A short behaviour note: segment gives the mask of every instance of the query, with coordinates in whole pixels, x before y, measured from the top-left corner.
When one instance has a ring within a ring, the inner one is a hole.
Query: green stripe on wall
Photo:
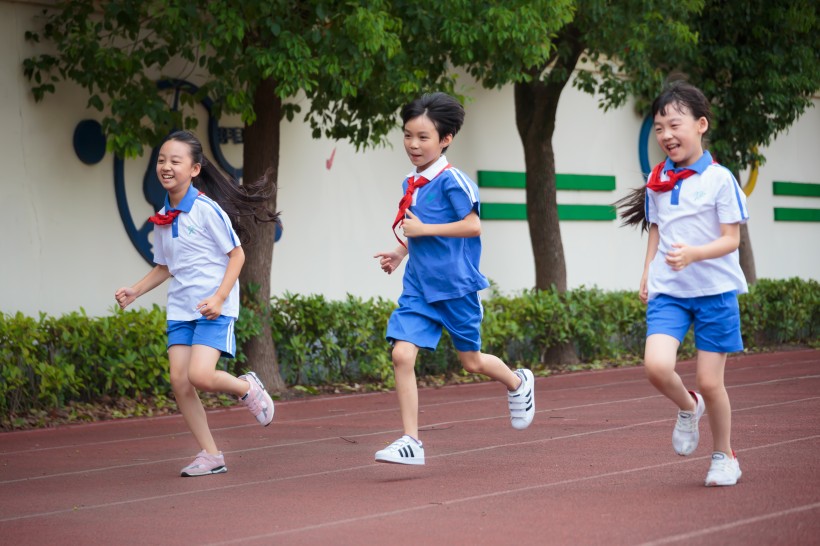
[[[774,221],[805,222],[820,222],[820,209],[788,208],[774,207]]]
[[[591,191],[614,191],[616,186],[616,180],[614,176],[602,175],[556,174],[556,186],[558,190]],[[478,187],[525,189],[526,175],[522,172],[494,171],[478,171]]]
[[[773,181],[773,195],[793,196],[816,197],[820,197],[820,184],[808,183],[797,183],[793,182]]]
[[[613,206],[607,205],[594,205],[558,204],[558,220],[569,221],[612,221],[616,219],[616,212]],[[526,220],[526,205],[514,203],[481,203],[481,218],[485,220]]]

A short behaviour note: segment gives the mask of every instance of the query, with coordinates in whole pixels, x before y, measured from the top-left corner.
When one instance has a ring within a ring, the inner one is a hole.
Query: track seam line
[[[217,487],[125,500],[33,514],[29,514],[0,519],[1,523],[87,510],[100,509],[128,504],[158,500],[190,495],[197,495],[217,491],[222,491],[251,486],[330,475],[370,468],[374,468],[375,462],[370,464],[298,475],[273,478],[259,481],[245,482]],[[501,444],[431,456],[430,458],[442,458],[502,448],[523,446],[576,438],[617,431],[660,423],[669,419],[663,419],[567,435],[524,442]],[[687,463],[691,461],[707,459],[711,456],[702,456],[681,461],[665,463],[650,466],[601,474],[592,477],[604,477],[628,473],[643,469],[658,468],[670,465]],[[744,448],[744,452],[820,438],[820,434],[806,437],[786,440],[779,442]],[[540,488],[590,479],[590,477],[585,477],[507,491],[514,492]],[[495,492],[469,498],[482,498],[494,496],[502,492]],[[451,503],[456,501],[446,501]]]
[[[33,453],[63,449],[75,449],[79,448],[158,439],[190,435],[190,431],[184,430],[178,432],[134,438],[126,438],[96,442],[64,445],[41,448],[19,450],[6,452],[0,452],[0,457],[12,455]],[[284,425],[359,416],[398,411],[396,407],[389,408],[337,414],[282,421],[275,421],[277,425]],[[418,410],[422,411],[426,409],[458,404],[477,403],[488,401],[498,401],[498,396],[484,397],[420,405]],[[820,378],[820,375],[805,375],[736,385],[728,385],[726,389],[731,389],[790,381]],[[614,385],[619,386],[630,383],[646,383],[646,379],[623,382],[610,383],[598,385],[565,389],[545,390],[549,393],[561,392],[569,390],[577,390],[596,389]],[[254,423],[216,428],[212,429],[212,432],[226,431],[247,428],[258,428],[258,424]],[[535,411],[541,413],[571,409],[586,406],[569,406]],[[655,395],[634,399],[639,400],[658,397],[663,395]],[[239,411],[245,408],[232,408],[224,411]],[[181,418],[181,414],[167,417]],[[619,403],[633,399],[613,401]],[[543,397],[545,391],[541,389],[540,393]]]
[[[714,526],[687,533],[669,536],[661,539],[643,543],[639,546],[654,546],[687,540],[722,531],[730,530],[745,525],[753,524],[771,519],[811,510],[820,509],[820,502],[810,504],[748,518],[741,519],[731,523]]]
[[[209,546],[240,543],[247,541],[269,538],[353,523],[374,519],[399,515],[442,506],[450,506],[507,495],[517,494],[564,485],[569,485],[598,479],[624,475],[697,461],[709,459],[711,456],[702,456],[682,461],[670,462],[630,469],[621,470],[542,484],[487,493],[432,503],[396,510],[327,522],[298,528],[239,538],[227,541],[209,543]],[[820,434],[812,436],[748,448],[743,451],[752,451],[820,438]]]
[[[94,468],[39,476],[34,476],[0,481],[0,486],[15,483],[56,478],[151,465],[160,464],[189,459],[191,457],[181,457]],[[341,436],[335,435],[320,438],[228,451],[224,454],[237,454],[306,445],[339,440]],[[663,395],[650,396],[611,401],[598,402],[537,411],[536,413],[546,413],[621,403],[629,403],[662,397]],[[462,423],[471,423],[508,418],[507,415],[438,422],[424,426],[419,430],[426,431],[433,430],[437,427]],[[733,409],[731,413],[735,413],[812,401],[820,398],[818,396],[743,408]],[[581,434],[592,434],[636,426],[661,423],[674,419],[672,417],[642,423],[627,425],[621,427],[587,432]],[[392,429],[352,435],[346,435],[345,438],[364,438],[391,433],[398,433],[402,429]],[[556,439],[566,439],[574,436],[560,437],[507,444],[500,444],[506,447],[523,445]],[[495,446],[487,446],[473,450],[462,451],[457,453],[468,453],[472,451],[482,451],[495,448]],[[446,454],[428,456],[430,458],[449,456]]]

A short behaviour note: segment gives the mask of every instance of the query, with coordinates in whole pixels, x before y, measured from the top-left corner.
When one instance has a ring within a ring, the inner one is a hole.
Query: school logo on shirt
[[[186,226],[186,231],[189,236],[200,232],[200,227],[192,223]]]

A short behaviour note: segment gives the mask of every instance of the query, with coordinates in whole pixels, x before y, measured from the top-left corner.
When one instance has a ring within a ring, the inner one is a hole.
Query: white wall
[[[72,146],[73,129],[83,118],[101,119],[98,112],[87,110],[84,90],[62,83],[55,94],[36,104],[22,73],[22,60],[35,52],[23,38],[25,30],[36,28],[35,17],[41,9],[27,4],[0,2],[0,139],[4,172],[0,180],[0,313],[61,314],[84,308],[90,315],[107,314],[113,306],[113,290],[140,279],[150,268],[131,245],[119,216],[114,193],[113,159],[109,153],[99,164],[88,166],[78,161]],[[394,146],[358,153],[348,143],[311,139],[309,128],[297,121],[282,126],[279,208],[283,211],[284,235],[274,252],[272,283],[274,293],[320,293],[335,300],[347,295],[397,297],[401,289],[400,273],[388,277],[379,268],[372,254],[396,246],[390,228],[400,194],[401,179],[410,170],[397,129],[390,139]],[[820,223],[773,222],[774,205],[820,208],[820,199],[772,197],[772,180],[820,183],[820,109],[813,108],[763,152],[769,160],[760,170],[757,188],[749,199],[751,236],[759,276],[773,278],[799,277],[820,279]],[[641,182],[637,143],[642,118],[628,108],[602,113],[595,98],[567,88],[559,107],[555,138],[556,164],[559,173],[615,175],[616,192],[559,192],[559,203],[609,204]],[[570,286],[598,286],[605,289],[634,289],[639,282],[646,240],[634,229],[618,228],[616,222],[561,222]],[[479,170],[523,171],[523,153],[515,126],[512,89],[489,91],[470,86],[466,123],[447,155],[451,162],[474,178]],[[484,255],[481,269],[505,292],[515,292],[533,285],[534,271],[526,223],[522,221],[484,221],[483,226]],[[153,212],[141,195],[142,176],[148,167],[147,149],[145,157],[125,162],[130,211],[139,222]],[[523,190],[483,189],[482,202],[524,202]],[[165,291],[161,288],[139,300],[142,305],[164,304]],[[223,149],[234,164],[240,163],[241,149],[227,144]],[[653,161],[661,159],[653,141],[649,146]],[[332,169],[325,165],[335,147]],[[235,119],[222,125],[238,125]]]

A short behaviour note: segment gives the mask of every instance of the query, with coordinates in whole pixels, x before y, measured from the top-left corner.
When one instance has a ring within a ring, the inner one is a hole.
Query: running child
[[[736,484],[742,473],[731,445],[731,406],[723,380],[727,353],[743,350],[737,294],[749,291],[738,258],[741,224],[748,220],[745,196],[731,172],[717,163],[703,146],[703,139],[710,126],[711,114],[709,101],[699,89],[685,82],[674,82],[666,87],[652,105],[656,140],[668,158],[654,168],[645,186],[618,202],[624,224],[639,225],[649,233],[644,270],[640,283],[640,299],[647,304],[647,336],[645,350],[645,369],[651,384],[678,407],[677,421],[672,436],[673,449],[680,455],[691,455],[699,445],[698,422],[707,409],[713,438],[711,464],[705,480],[705,486],[728,486]],[[688,390],[675,370],[677,351],[687,332],[693,323],[697,354],[696,391]]]
[[[397,394],[404,432],[403,436],[374,455],[377,462],[417,465],[425,464],[425,450],[419,438],[418,415],[418,395],[415,371],[415,362],[419,349],[436,350],[443,328],[449,332],[463,368],[469,372],[483,374],[503,384],[508,390],[508,401],[512,426],[517,429],[527,429],[534,416],[534,378],[531,370],[519,369],[514,372],[497,357],[480,352],[481,344],[480,329],[483,313],[478,291],[488,287],[488,281],[479,271],[481,250],[478,187],[464,173],[451,166],[444,155],[464,121],[464,109],[456,99],[443,93],[431,93],[406,105],[401,111],[404,133],[404,147],[414,169],[403,182],[403,194],[392,230],[400,244],[394,250],[377,253],[382,270],[391,275],[409,255],[404,274],[402,293],[388,323],[386,337],[391,344]],[[397,226],[408,239],[406,245],[395,232]]]
[[[119,306],[124,309],[138,298],[170,278],[167,303],[167,340],[171,384],[177,403],[185,421],[201,449],[191,464],[181,470],[182,477],[201,476],[227,472],[223,454],[218,450],[208,425],[206,413],[196,390],[232,393],[248,408],[260,424],[269,426],[274,414],[273,401],[254,372],[237,377],[216,368],[220,356],[233,358],[235,350],[234,324],[239,312],[239,276],[245,257],[240,241],[246,242],[248,232],[242,223],[252,218],[256,221],[277,221],[278,215],[267,208],[266,202],[271,193],[264,190],[264,178],[255,184],[241,185],[226,178],[204,157],[200,141],[190,132],[178,131],[167,137],[158,154],[156,169],[158,179],[167,192],[163,209],[149,219],[154,225],[154,268],[133,286],[120,288],[114,293]]]

